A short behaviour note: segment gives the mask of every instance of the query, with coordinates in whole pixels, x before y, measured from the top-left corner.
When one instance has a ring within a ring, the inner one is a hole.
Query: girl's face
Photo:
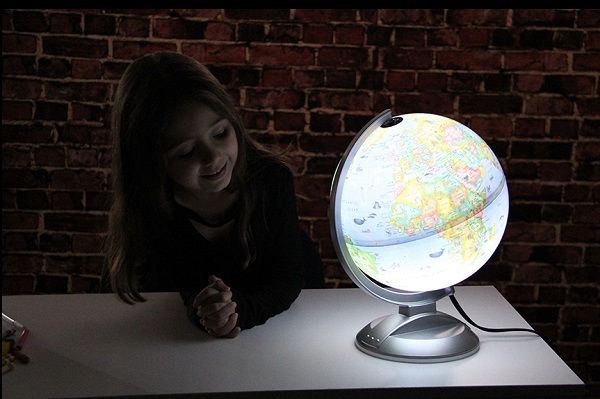
[[[195,195],[203,195],[209,193],[217,193],[225,189],[229,184],[232,178],[232,172],[237,160],[238,152],[238,144],[234,128],[228,120],[221,117],[210,108],[200,103],[192,103],[181,108],[175,115],[165,137],[165,148],[167,159],[167,172],[174,185],[175,193],[180,192]]]

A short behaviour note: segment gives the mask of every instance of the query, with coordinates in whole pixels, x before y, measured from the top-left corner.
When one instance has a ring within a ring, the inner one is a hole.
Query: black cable
[[[537,335],[541,338],[554,350],[552,342],[546,337],[542,334],[533,329],[519,328],[489,328],[480,326],[473,321],[465,312],[459,304],[457,300],[453,294],[450,294],[449,297],[455,307],[462,317],[470,324],[479,329],[483,331],[496,333],[501,332],[528,332],[533,333]]]

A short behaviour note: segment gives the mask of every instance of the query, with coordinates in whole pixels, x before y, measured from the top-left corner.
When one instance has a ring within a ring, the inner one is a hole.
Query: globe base
[[[437,311],[430,311],[409,315],[399,313],[385,316],[376,319],[363,328],[356,336],[356,346],[365,353],[383,359],[402,362],[417,363],[433,363],[453,361],[473,355],[479,350],[479,339],[465,323],[447,314]]]

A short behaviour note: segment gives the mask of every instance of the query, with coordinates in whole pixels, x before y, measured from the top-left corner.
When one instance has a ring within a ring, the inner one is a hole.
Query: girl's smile
[[[220,170],[213,174],[208,174],[201,177],[203,178],[212,181],[216,181],[222,178],[226,173],[226,169],[227,165],[224,165]]]

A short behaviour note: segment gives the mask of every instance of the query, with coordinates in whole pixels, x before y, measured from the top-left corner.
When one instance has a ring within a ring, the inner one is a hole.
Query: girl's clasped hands
[[[235,338],[242,330],[236,326],[238,315],[235,311],[236,303],[232,301],[232,293],[230,288],[218,277],[211,275],[208,284],[197,296],[194,301],[193,305],[196,309],[202,325],[209,334],[215,337]]]

